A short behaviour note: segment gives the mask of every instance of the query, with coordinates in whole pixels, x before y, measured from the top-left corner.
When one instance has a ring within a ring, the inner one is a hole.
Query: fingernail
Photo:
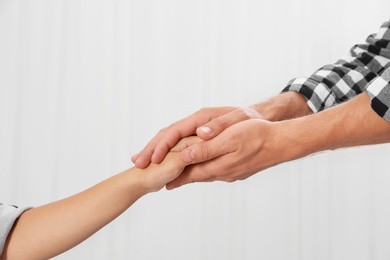
[[[193,149],[187,149],[182,152],[182,157],[183,161],[187,163],[191,163],[194,159],[194,154],[192,150]]]
[[[135,161],[135,165],[139,165],[141,163],[142,159],[142,157],[140,157]]]
[[[210,133],[211,135],[212,130],[208,127],[201,127],[200,130],[201,131],[209,135]]]
[[[136,158],[137,160],[139,156],[139,153],[135,154],[131,157],[131,159],[134,163]]]

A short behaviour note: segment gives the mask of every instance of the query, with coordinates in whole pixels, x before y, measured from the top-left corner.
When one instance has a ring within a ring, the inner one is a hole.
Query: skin
[[[168,153],[164,160],[159,164],[150,164],[146,169],[131,168],[111,177],[84,191],[70,197],[26,211],[17,220],[7,239],[3,253],[0,257],[1,260],[12,259],[22,260],[27,259],[48,259],[64,252],[82,242],[117,217],[141,197],[149,193],[160,190],[169,182],[176,178],[184,169],[186,165],[180,158],[180,150],[184,149],[198,140],[195,136],[191,138],[184,139]]]
[[[284,94],[250,108],[256,111],[260,116],[253,117],[247,116],[232,118],[226,118],[227,115],[234,113],[234,109],[225,113],[214,113],[204,122],[205,115],[199,116],[199,112],[174,124],[160,133],[146,146],[145,150],[132,159],[142,159],[136,167],[141,167],[145,165],[149,158],[158,162],[165,150],[160,147],[162,141],[168,148],[178,137],[192,131],[182,131],[192,129],[205,141],[194,144],[185,149],[181,153],[181,159],[192,166],[188,167],[179,177],[166,185],[169,190],[193,182],[207,182],[217,180],[231,182],[245,179],[260,171],[276,165],[321,151],[363,145],[385,143],[390,141],[390,125],[373,111],[370,105],[370,100],[367,94],[363,93],[349,101],[316,114],[312,114],[303,97],[291,95],[289,97]],[[211,129],[208,133],[208,137],[202,130],[205,126]],[[186,123],[193,120],[191,127],[186,128]],[[288,102],[282,104],[281,100],[293,98]],[[286,109],[292,105],[292,109]]]
[[[182,138],[195,134],[204,140],[209,140],[215,137],[229,127],[242,121],[258,118],[270,121],[279,121],[305,115],[311,114],[312,112],[306,103],[305,99],[301,94],[294,92],[287,92],[272,98],[268,100],[248,108],[238,107],[215,107],[203,108],[195,113],[161,130],[147,145],[140,153],[132,156],[132,160],[138,168],[144,168],[151,163],[160,163],[171,148]]]

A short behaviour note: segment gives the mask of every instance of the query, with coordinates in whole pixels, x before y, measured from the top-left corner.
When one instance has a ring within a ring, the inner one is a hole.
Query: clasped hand
[[[233,107],[217,107],[215,108],[204,108],[189,116],[161,130],[146,146],[141,152],[133,156],[132,160],[138,168],[144,168],[151,163],[160,163],[171,149],[183,138],[196,134],[202,141],[188,144],[181,152],[181,158],[186,164],[190,164],[177,178],[167,184],[167,189],[173,189],[192,182],[210,182],[216,180],[230,182],[246,179],[257,172],[279,163],[280,147],[273,144],[277,139],[272,130],[274,123],[264,120],[262,116],[253,109]]]

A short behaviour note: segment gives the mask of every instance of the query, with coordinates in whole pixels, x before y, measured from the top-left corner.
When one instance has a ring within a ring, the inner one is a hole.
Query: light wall
[[[247,106],[277,94],[292,77],[310,75],[314,70],[345,55],[353,44],[361,42],[389,18],[390,2],[386,0],[359,1],[345,0],[277,0],[273,1],[243,0],[185,0],[103,1],[99,0],[33,1],[1,0],[0,8],[0,201],[4,203],[35,206],[71,195],[131,166],[130,156],[140,150],[158,130],[204,106]],[[302,260],[390,259],[390,173],[387,161],[390,151],[387,145],[323,153],[272,168],[241,182],[231,183],[194,184],[169,192],[164,190],[143,198],[119,218],[86,242],[56,259],[141,259],[204,260],[237,259]]]

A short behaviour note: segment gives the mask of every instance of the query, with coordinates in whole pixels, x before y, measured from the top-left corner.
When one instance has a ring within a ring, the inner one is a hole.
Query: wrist
[[[304,157],[317,152],[332,149],[332,143],[337,142],[335,135],[336,126],[340,124],[341,118],[339,117],[328,117],[323,112],[314,114],[277,122],[273,122],[274,134],[276,141],[276,145],[281,144],[285,149],[281,149],[281,160],[285,161],[289,161]]]
[[[314,146],[311,139],[311,135],[306,134],[307,128],[303,126],[304,120],[292,119],[293,120],[288,120],[273,122],[271,126],[271,130],[273,138],[273,145],[279,148],[279,154],[278,159],[280,160],[278,163],[286,162],[300,158],[305,156],[311,154],[310,148]]]
[[[251,106],[251,108],[255,110],[263,116],[265,120],[272,121],[280,121],[293,118],[300,117],[312,114],[312,112],[308,105],[304,96],[298,92],[290,91],[291,92],[286,92],[258,104]]]
[[[132,192],[134,194],[139,198],[151,192],[152,192],[150,188],[148,182],[147,177],[144,173],[143,175],[142,169],[139,169],[135,167],[122,172],[124,173],[127,190]]]

